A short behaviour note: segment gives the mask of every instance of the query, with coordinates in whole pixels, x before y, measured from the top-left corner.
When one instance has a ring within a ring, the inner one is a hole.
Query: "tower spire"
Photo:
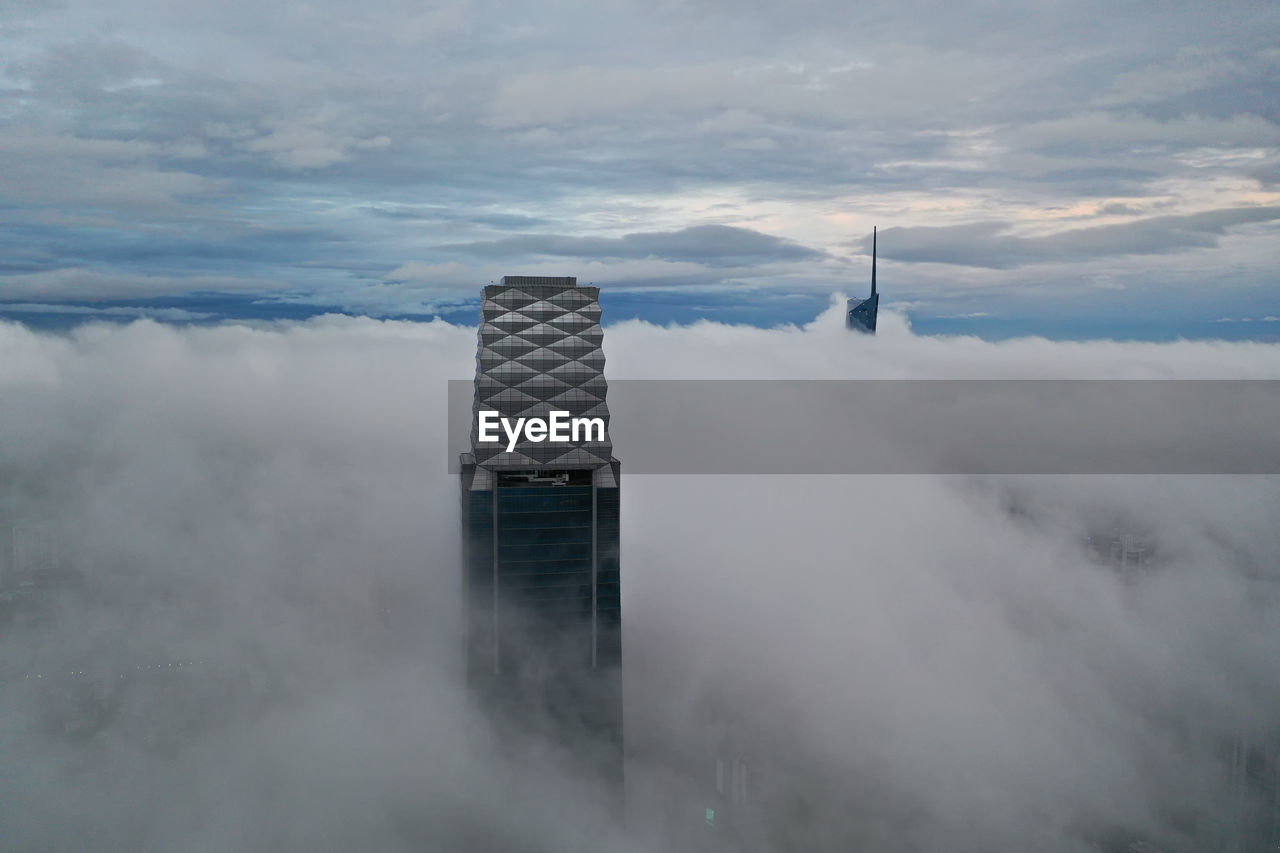
[[[873,225],[873,261],[871,283],[871,294],[874,298],[876,294],[876,250],[876,227]]]

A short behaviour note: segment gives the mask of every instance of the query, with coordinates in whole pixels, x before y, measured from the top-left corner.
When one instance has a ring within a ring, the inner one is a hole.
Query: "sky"
[[[200,324],[97,322],[54,333],[0,321],[0,592],[22,596],[10,554],[46,540],[64,579],[28,608],[0,610],[0,823],[13,850],[470,850],[478,832],[494,849],[542,851],[721,849],[704,825],[714,744],[728,718],[750,745],[763,803],[747,849],[1090,853],[1096,840],[1144,838],[1167,852],[1193,849],[1188,835],[1230,819],[1231,743],[1267,743],[1280,709],[1280,497],[1275,476],[649,476],[631,473],[623,431],[614,433],[623,474],[621,546],[628,822],[610,820],[590,780],[550,744],[499,742],[466,689],[462,670],[458,479],[447,472],[446,386],[474,367],[474,326],[328,315],[303,321]],[[1280,346],[1252,341],[1085,342],[922,335],[892,312],[874,337],[847,334],[836,302],[805,326],[617,322],[604,333],[609,380],[666,378],[773,379],[1278,379]],[[1147,569],[1125,579],[1105,556],[1119,535],[1146,547]]]
[[[702,318],[764,327],[807,323],[826,309],[832,293],[863,295],[869,286],[869,233],[877,226],[882,304],[924,333],[1067,339],[1277,339],[1280,305],[1275,276],[1280,216],[1280,8],[1270,2],[1045,2],[903,3],[545,2],[316,2],[23,0],[8,4],[0,27],[0,315],[46,329],[93,319],[212,323],[225,319],[303,319],[327,313],[474,323],[479,286],[507,274],[573,275],[601,286],[606,324],[635,318],[683,325]]]

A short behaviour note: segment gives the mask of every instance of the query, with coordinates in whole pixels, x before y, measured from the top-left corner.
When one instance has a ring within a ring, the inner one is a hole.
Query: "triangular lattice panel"
[[[553,410],[568,412],[570,418],[601,418],[605,426],[605,440],[571,443],[533,442],[521,437],[513,452],[507,452],[505,432],[500,442],[478,442],[478,424],[473,416],[471,441],[476,463],[491,468],[559,467],[564,468],[595,467],[608,464],[613,450],[607,436],[609,415],[607,406],[598,288],[576,286],[576,279],[509,277],[502,284],[485,287],[481,312],[474,411],[493,411],[514,423],[517,418],[548,418]]]

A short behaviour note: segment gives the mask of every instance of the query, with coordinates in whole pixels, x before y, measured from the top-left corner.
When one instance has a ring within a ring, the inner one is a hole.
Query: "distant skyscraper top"
[[[850,299],[847,304],[847,312],[846,319],[848,328],[873,335],[876,330],[878,307],[878,297],[876,281],[876,230],[873,226],[873,255],[870,297],[864,300]]]

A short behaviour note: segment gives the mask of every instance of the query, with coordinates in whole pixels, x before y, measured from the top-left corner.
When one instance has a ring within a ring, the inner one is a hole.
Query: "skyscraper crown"
[[[505,276],[501,284],[484,287],[481,314],[471,444],[476,464],[492,469],[587,468],[608,465],[613,451],[608,435],[609,412],[605,401],[607,388],[603,373],[604,361],[598,287],[577,287],[575,277]],[[571,417],[602,418],[605,428],[604,440],[569,444],[529,441],[523,437],[509,453],[504,443],[479,443],[476,412],[493,411],[514,422],[518,418],[549,418],[551,411],[567,411]]]

